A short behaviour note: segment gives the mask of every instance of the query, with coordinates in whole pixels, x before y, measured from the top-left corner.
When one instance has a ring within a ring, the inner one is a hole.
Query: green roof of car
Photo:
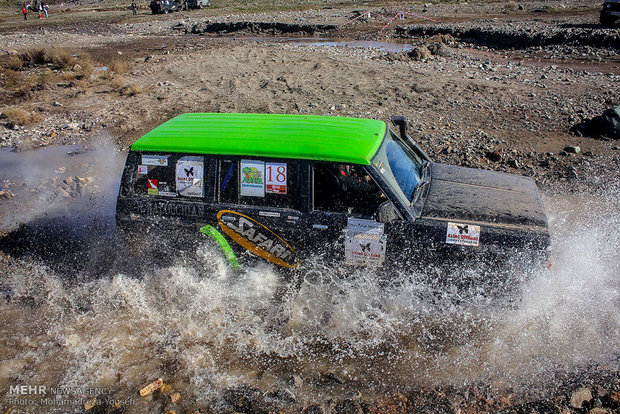
[[[136,151],[208,154],[318,160],[368,165],[382,142],[387,126],[383,121],[345,117],[298,115],[260,114],[187,113],[178,116],[166,122],[144,135],[131,146],[131,150]]]

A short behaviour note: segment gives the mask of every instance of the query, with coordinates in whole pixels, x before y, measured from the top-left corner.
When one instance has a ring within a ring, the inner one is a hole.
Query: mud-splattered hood
[[[525,226],[542,231],[547,231],[547,221],[536,185],[530,178],[497,172],[433,163],[431,167],[431,181],[421,214],[422,218],[462,221],[482,222],[509,227],[518,226]]]

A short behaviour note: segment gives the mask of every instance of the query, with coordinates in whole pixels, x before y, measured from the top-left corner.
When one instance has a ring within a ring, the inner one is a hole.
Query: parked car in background
[[[182,8],[179,2],[175,0],[151,0],[150,5],[151,10],[153,14],[157,14],[164,13],[166,14],[170,12],[178,11]]]
[[[600,20],[601,24],[606,25],[611,25],[615,22],[620,19],[620,0],[605,0],[603,4],[602,10],[600,14]]]
[[[211,5],[210,0],[187,0],[186,5],[187,8],[192,9],[201,9],[204,7],[210,6]]]

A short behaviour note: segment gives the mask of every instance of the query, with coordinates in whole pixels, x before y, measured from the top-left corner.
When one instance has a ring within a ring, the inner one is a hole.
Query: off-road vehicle
[[[157,14],[164,13],[166,14],[170,12],[178,11],[182,8],[178,0],[151,0],[150,5],[151,10],[153,14]]]
[[[433,162],[406,133],[406,120],[397,116],[392,121],[399,126],[400,134],[394,133],[384,121],[343,117],[291,115],[190,113],[178,116],[162,124],[136,141],[128,154],[117,203],[117,221],[130,245],[151,240],[175,240],[174,244],[195,246],[195,235],[206,226],[234,251],[266,260],[283,268],[294,268],[313,255],[327,257],[331,263],[355,266],[394,266],[404,269],[430,262],[456,262],[464,258],[474,264],[486,257],[493,261],[519,254],[533,264],[544,260],[550,242],[546,216],[536,185],[530,178]]]

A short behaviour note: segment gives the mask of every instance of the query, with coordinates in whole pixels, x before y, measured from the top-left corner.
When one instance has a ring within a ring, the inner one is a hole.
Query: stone
[[[425,46],[418,46],[420,47],[416,47],[407,53],[408,56],[413,60],[418,61],[425,60],[431,57],[432,55],[429,49]]]
[[[500,153],[496,150],[494,151],[487,151],[485,155],[487,156],[485,157],[491,161],[496,162],[497,162],[501,161],[502,157]]]
[[[582,149],[578,146],[566,146],[564,149],[565,152],[574,154],[578,154],[581,150]]]
[[[575,125],[570,129],[574,133],[581,136],[588,136],[603,139],[607,138],[612,139],[620,139],[620,106],[616,106],[616,107],[605,110],[602,115],[586,120],[581,123]]]
[[[365,414],[359,402],[351,399],[348,399],[338,402],[335,407],[334,410],[336,414]]]
[[[613,413],[609,410],[605,408],[600,407],[596,407],[588,411],[588,414],[611,414]]]
[[[569,403],[571,407],[579,409],[583,407],[583,402],[589,402],[593,398],[590,388],[583,387],[578,389],[573,392],[570,398],[570,402]]]

